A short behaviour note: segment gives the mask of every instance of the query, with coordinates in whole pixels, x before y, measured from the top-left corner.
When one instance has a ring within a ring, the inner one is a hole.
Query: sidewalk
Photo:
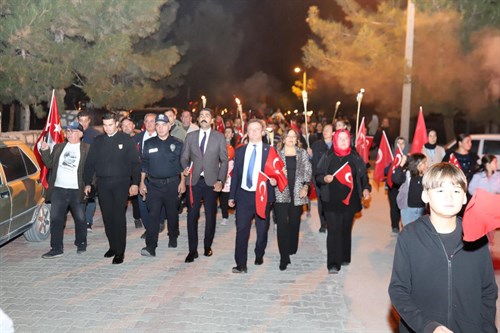
[[[111,265],[111,259],[102,258],[108,247],[99,211],[97,210],[94,231],[89,236],[88,252],[78,256],[73,245],[74,227],[70,218],[65,233],[65,255],[60,259],[44,260],[39,257],[49,249],[49,242],[29,243],[22,236],[0,248],[0,306],[13,320],[17,332],[275,332],[334,332],[343,333],[366,332],[393,332],[390,301],[387,292],[396,238],[391,236],[387,201],[382,189],[378,192],[374,189],[370,206],[354,224],[352,265],[343,267],[339,275],[328,275],[326,267],[326,234],[318,233],[319,225],[315,201],[308,219],[304,213],[298,253],[291,258],[292,263],[284,273],[278,270],[279,258],[275,233],[270,228],[268,245],[263,266],[253,266],[255,237],[254,228],[250,237],[248,274],[232,274],[235,232],[233,215],[228,226],[218,225],[213,249],[214,255],[208,258],[202,255],[191,264],[183,263],[187,254],[186,213],[180,215],[181,235],[176,249],[167,248],[168,237],[165,232],[161,234],[156,258],[141,257],[140,250],[145,244],[139,237],[145,229],[134,229],[130,208],[128,212],[128,229],[127,248],[124,265]],[[496,246],[496,263],[500,263],[500,246]],[[203,218],[199,230],[203,236]],[[201,235],[199,250],[203,251]],[[500,275],[497,269],[497,282]]]

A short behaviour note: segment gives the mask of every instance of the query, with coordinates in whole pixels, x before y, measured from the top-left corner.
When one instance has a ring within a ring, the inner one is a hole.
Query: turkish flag
[[[461,166],[456,157],[452,152],[449,157],[449,163],[450,163],[456,166],[460,169],[462,169]]]
[[[341,201],[346,205],[348,205],[353,189],[353,182],[352,171],[350,166],[347,161],[343,166],[336,171],[333,176],[342,184],[350,188],[350,190],[346,198]]]
[[[421,152],[424,145],[428,140],[426,127],[423,115],[423,111],[421,106],[420,109],[418,117],[415,131],[411,147],[410,154],[416,153],[420,153]]]
[[[64,141],[64,135],[62,131],[55,93],[55,90],[53,90],[51,102],[49,112],[47,119],[46,124],[40,135],[36,141],[35,145],[33,150],[36,158],[41,168],[40,179],[43,186],[48,190],[48,183],[46,178],[48,173],[48,169],[43,162],[41,157],[40,150],[41,142],[44,137],[49,145],[51,151],[55,144],[60,143]]]
[[[393,157],[387,137],[384,130],[381,140],[374,169],[373,178],[377,183],[381,182],[384,177],[384,169],[393,161]]]
[[[274,147],[270,147],[270,149],[264,168],[264,172],[268,177],[273,178],[277,181],[277,185],[280,191],[283,192],[285,188],[288,184],[288,181],[283,171],[285,167],[284,163],[281,159]]]
[[[477,189],[466,208],[463,219],[463,237],[464,241],[472,242],[482,237],[491,231],[500,228],[500,205],[498,204],[500,201],[500,194],[496,194],[490,193],[482,189]]]
[[[217,131],[223,134],[224,134],[225,128],[225,126],[224,121],[222,117],[218,116],[216,122],[215,126]]]
[[[387,183],[390,188],[394,187],[393,186],[392,176],[394,172],[394,171],[400,164],[403,156],[403,152],[402,152],[400,147],[398,146],[396,150],[396,155],[393,160],[389,169],[387,176]]]
[[[259,171],[257,186],[255,194],[256,210],[257,215],[265,220],[266,216],[266,209],[268,193],[267,192],[267,181],[269,178],[261,171]]]
[[[364,121],[366,119],[363,117],[359,128],[358,135],[356,139],[356,149],[360,156],[361,156],[365,163],[369,163],[369,150],[370,146],[366,136],[367,132]]]

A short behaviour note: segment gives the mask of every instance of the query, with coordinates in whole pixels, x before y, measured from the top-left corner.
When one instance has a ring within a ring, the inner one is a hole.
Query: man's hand
[[[47,138],[43,137],[41,142],[40,143],[40,149],[42,150],[46,150],[50,148],[50,147],[46,141],[46,139]]]
[[[139,194],[143,196],[147,194],[147,188],[144,182],[142,180],[139,187]]]
[[[271,185],[272,186],[276,186],[277,184],[277,183],[276,179],[272,178],[270,178],[269,181]]]
[[[325,175],[324,178],[324,182],[328,184],[332,182],[334,178],[334,176],[332,175]]]
[[[138,185],[131,185],[129,189],[129,196],[134,196],[138,194],[138,189],[139,189]]]
[[[183,175],[187,177],[189,176],[190,171],[190,167],[186,167],[183,171]]]
[[[178,186],[178,193],[182,194],[186,192],[186,186],[184,181],[182,179]]]
[[[368,189],[364,189],[363,192],[363,198],[364,200],[368,200],[370,197],[370,193]]]
[[[88,196],[91,191],[91,187],[90,185],[86,185],[84,189],[85,196]]]
[[[217,181],[214,185],[214,191],[217,192],[221,192],[221,191],[223,187],[223,183],[221,181]]]
[[[235,200],[231,199],[229,200],[228,201],[228,206],[232,208],[235,207]]]
[[[453,331],[452,331],[446,327],[444,326],[439,326],[432,332],[435,333],[453,333]]]

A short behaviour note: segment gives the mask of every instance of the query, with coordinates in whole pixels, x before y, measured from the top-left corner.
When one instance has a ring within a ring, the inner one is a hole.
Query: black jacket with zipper
[[[459,241],[455,248],[454,253],[449,260],[441,238],[430,221],[429,215],[425,215],[414,222],[406,226],[399,236],[396,247],[391,280],[389,287],[389,293],[392,303],[402,318],[400,325],[400,333],[409,332],[431,332],[440,325],[444,325],[455,333],[486,332],[498,332],[495,326],[496,302],[498,291],[494,274],[492,261],[485,237],[473,243]],[[462,234],[462,220],[457,217],[457,227]]]

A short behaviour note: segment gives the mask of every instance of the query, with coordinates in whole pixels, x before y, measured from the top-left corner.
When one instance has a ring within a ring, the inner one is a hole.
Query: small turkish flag
[[[284,163],[278,154],[274,147],[270,147],[269,153],[265,163],[264,172],[268,177],[273,178],[277,181],[277,186],[282,193],[288,184],[288,181],[283,171],[284,167],[285,167]]]
[[[365,121],[364,123],[365,118],[363,117],[359,128],[358,135],[356,141],[356,149],[360,156],[361,156],[365,163],[369,163],[369,158],[370,142],[368,141],[366,136],[367,132],[365,125]]]
[[[256,192],[255,191],[256,213],[260,218],[266,219],[266,208],[268,195],[267,190],[267,181],[269,178],[261,171],[259,171],[259,173]]]
[[[410,154],[416,153],[420,153],[421,152],[424,145],[428,141],[427,136],[427,132],[425,122],[424,120],[422,107],[420,107],[420,109],[414,134],[414,135],[411,147]]]
[[[456,166],[460,169],[462,169],[461,166],[456,157],[452,152],[449,157],[449,163],[450,163]]]
[[[384,176],[384,170],[393,160],[392,153],[384,130],[383,133],[378,151],[377,158],[374,169],[373,175],[373,179],[378,183],[383,180]]]
[[[350,188],[350,190],[346,198],[341,201],[346,205],[348,205],[353,189],[353,184],[352,171],[350,166],[347,161],[341,168],[336,171],[333,175],[340,183]]]
[[[394,187],[393,186],[392,176],[394,172],[394,171],[400,164],[403,156],[403,152],[401,150],[399,146],[398,146],[396,150],[396,156],[395,156],[393,161],[392,162],[387,175],[387,183],[390,188]]]
[[[500,201],[500,194],[496,194],[490,193],[482,189],[477,189],[467,206],[464,213],[463,222],[463,240],[469,242],[474,241],[482,237],[491,231],[500,228],[500,207],[498,204]]]

